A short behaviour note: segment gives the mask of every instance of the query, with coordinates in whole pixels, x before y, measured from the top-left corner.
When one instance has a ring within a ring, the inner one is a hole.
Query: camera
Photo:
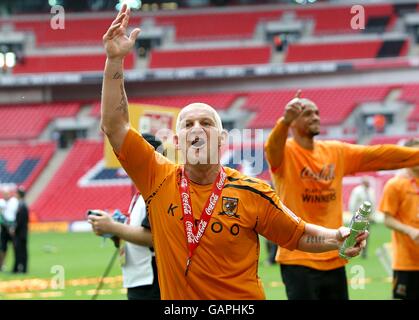
[[[127,215],[126,217],[120,210],[116,209],[111,216],[112,219],[117,222],[121,223],[125,223],[127,219]],[[102,214],[100,211],[94,210],[88,210],[87,213],[87,217],[89,217],[91,215],[98,216],[102,216]],[[106,233],[101,236],[105,238],[110,238],[114,237],[114,235],[110,233]]]

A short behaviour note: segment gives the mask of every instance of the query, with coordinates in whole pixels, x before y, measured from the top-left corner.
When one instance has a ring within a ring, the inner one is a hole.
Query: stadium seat
[[[55,150],[55,143],[51,142],[45,143],[32,143],[8,144],[0,146],[0,182],[24,187],[25,189],[29,189],[52,157]]]
[[[11,21],[17,31],[28,31],[34,33],[36,45],[40,47],[54,47],[88,45],[101,45],[103,35],[109,26],[112,19],[105,17],[102,18],[93,16],[79,17],[66,14],[64,29],[57,29],[55,30],[51,28],[51,16],[42,16],[38,18],[26,19],[23,17]],[[140,26],[140,18],[137,16],[132,16],[131,21],[132,25]]]
[[[38,137],[46,127],[50,121],[58,117],[74,117],[80,109],[80,103],[57,103],[48,105],[46,104],[20,105],[0,105],[0,117],[2,124],[0,127],[0,140],[21,139],[32,139]]]
[[[353,29],[351,26],[351,21],[355,14],[356,13],[351,13],[351,6],[346,6],[326,7],[310,7],[298,9],[296,11],[297,18],[305,20],[310,19],[314,21],[314,33],[320,35],[346,33],[357,33],[365,31],[361,29]],[[393,5],[389,4],[367,4],[363,7],[365,8],[365,29],[373,31],[389,31],[394,25],[397,17],[394,13]]]
[[[364,59],[369,59],[405,56],[407,53],[409,45],[409,41],[405,39],[389,40],[368,40],[348,41],[313,43],[299,43],[289,44],[285,59],[285,62],[322,61]]]
[[[273,20],[279,20],[282,12],[279,8],[278,10],[261,11],[257,10],[253,11],[220,12],[208,13],[193,13],[173,15],[162,15],[156,17],[156,24],[160,26],[169,25],[174,26],[176,31],[176,41],[196,41],[238,39],[252,38],[258,22]]]
[[[109,209],[111,212],[115,209],[126,211],[130,202],[131,196],[131,192],[130,179],[118,176],[118,170],[112,169],[106,170],[99,163],[103,158],[103,142],[91,141],[76,141],[64,162],[43,192],[31,207],[31,209],[40,221],[74,221],[86,219],[86,213],[88,209]],[[123,180],[122,186],[121,179]]]
[[[198,49],[170,50],[152,50],[150,59],[149,68],[166,68],[189,67],[221,66],[238,65],[265,64],[270,63],[271,53],[271,46],[258,46],[256,47],[224,48]]]
[[[303,90],[303,97],[313,100],[317,105],[320,111],[321,123],[324,125],[333,125],[340,124],[354,109],[358,105],[364,102],[384,100],[390,89],[388,86],[372,86],[370,87],[356,87],[334,88],[312,88]],[[273,90],[269,91],[249,92],[245,108],[256,113],[248,125],[249,128],[270,128],[274,126],[277,120],[282,115],[284,106],[295,96],[295,91],[287,90]]]
[[[70,54],[60,55],[26,56],[21,63],[17,64],[14,68],[12,73],[16,74],[38,73],[53,72],[74,72],[97,71],[103,71],[105,63],[106,57],[103,53],[98,53],[96,54]],[[132,69],[134,65],[134,53],[131,53],[125,58],[124,65],[126,69]]]
[[[213,93],[199,94],[189,95],[167,96],[154,97],[130,98],[130,103],[133,103],[154,105],[180,108],[194,102],[199,102],[206,103],[212,106],[218,110],[224,110],[229,108],[237,97],[238,93],[230,92],[232,93]],[[100,104],[98,101],[93,107],[91,113],[92,116],[100,116]]]

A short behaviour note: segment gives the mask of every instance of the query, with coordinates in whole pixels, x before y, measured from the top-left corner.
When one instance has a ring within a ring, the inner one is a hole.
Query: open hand
[[[106,53],[108,59],[122,59],[131,51],[134,46],[136,38],[140,32],[140,28],[135,28],[130,34],[127,38],[126,31],[129,20],[130,13],[130,9],[124,4],[118,14],[116,18],[111,25],[103,37],[103,42]]]

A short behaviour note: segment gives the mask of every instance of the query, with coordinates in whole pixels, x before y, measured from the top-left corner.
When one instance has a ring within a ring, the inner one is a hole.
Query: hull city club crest
[[[241,217],[238,215],[237,216],[238,204],[239,199],[238,198],[222,197],[222,210],[224,210],[218,214],[221,215],[227,215],[228,217],[232,217],[239,218]]]

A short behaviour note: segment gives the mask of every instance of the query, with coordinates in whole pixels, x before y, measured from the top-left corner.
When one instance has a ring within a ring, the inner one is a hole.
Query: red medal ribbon
[[[201,214],[200,221],[198,226],[196,229],[194,222],[191,199],[189,189],[189,180],[183,166],[181,172],[181,178],[179,186],[179,191],[181,199],[181,206],[182,210],[185,233],[187,241],[189,254],[186,266],[185,275],[187,275],[191,262],[194,251],[199,245],[199,243],[205,231],[213,212],[220,197],[224,186],[227,175],[222,166],[216,179],[213,184],[212,192],[205,205]]]

